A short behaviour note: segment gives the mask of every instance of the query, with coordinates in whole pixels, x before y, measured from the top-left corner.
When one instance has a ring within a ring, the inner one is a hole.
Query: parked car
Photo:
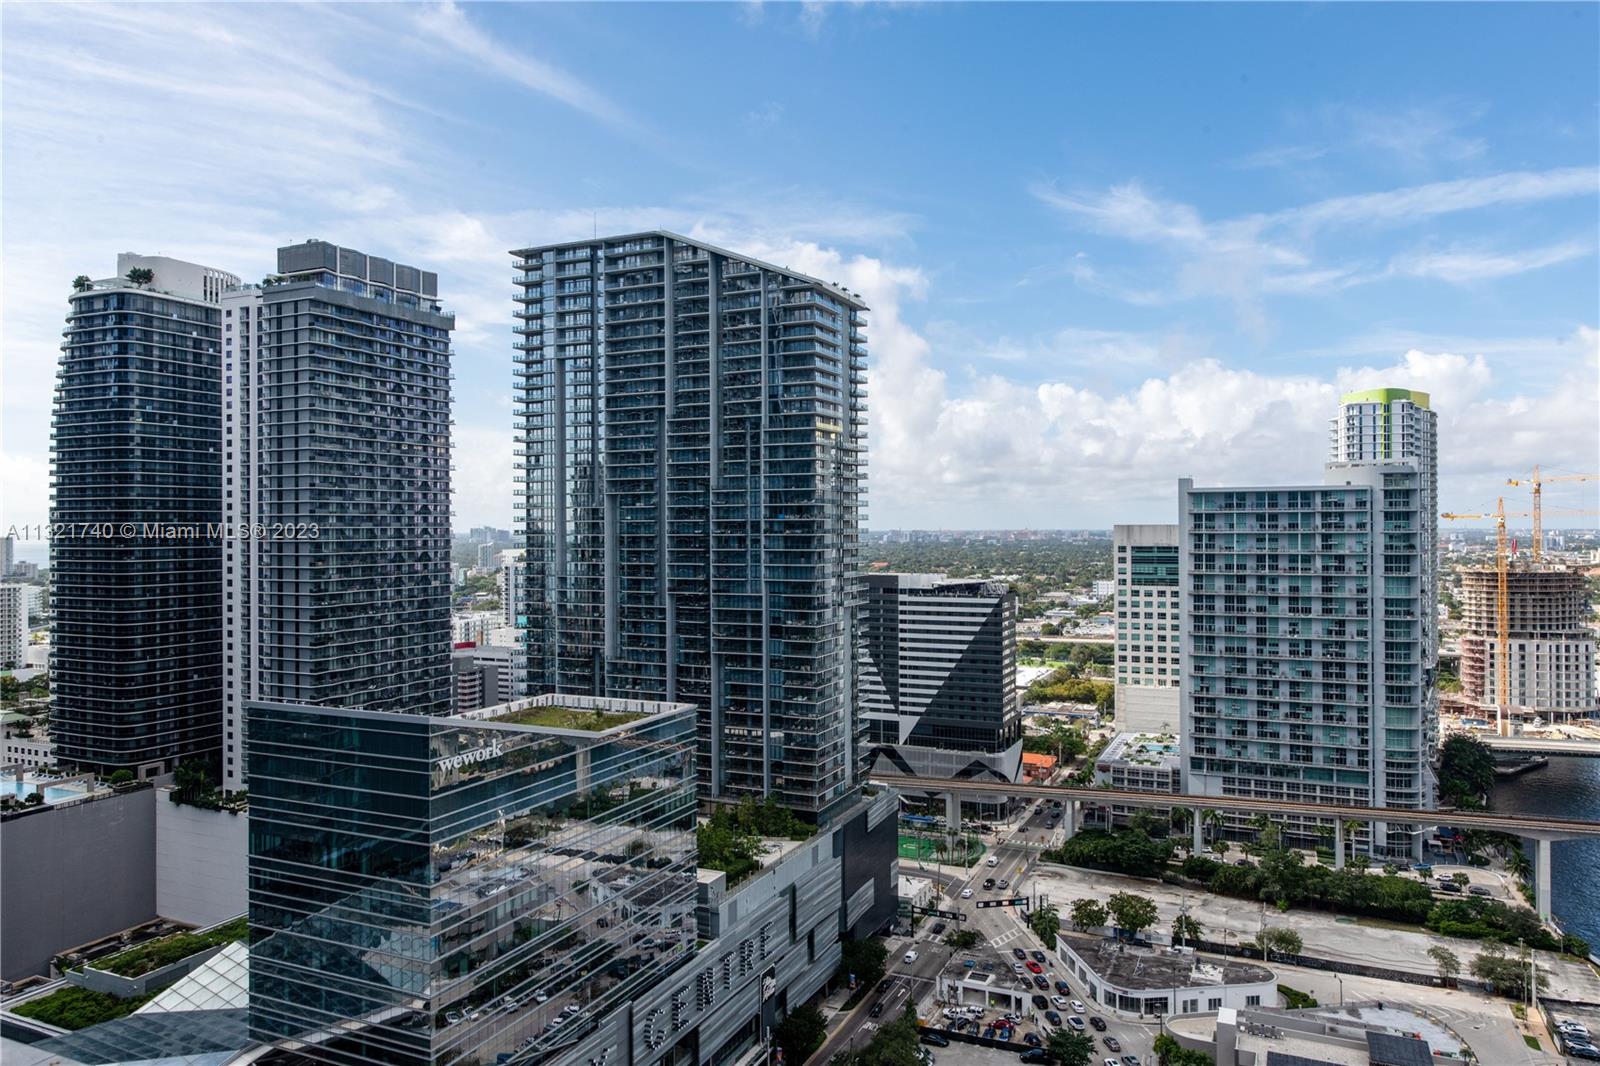
[[[1104,1019],[1099,1016],[1091,1016],[1088,1020],[1091,1027],[1098,1032],[1103,1032],[1107,1029],[1107,1024]]]
[[[1045,1064],[1045,1066],[1055,1061],[1043,1047],[1030,1047],[1019,1055],[1019,1062],[1027,1064]]]
[[[1051,1002],[1059,1009],[1067,1009],[1069,1002],[1065,997],[1058,995],[1052,997]]]
[[[1043,970],[1042,966],[1037,962],[1029,959],[1025,964],[1026,968],[1032,973],[1037,974],[1041,974]]]
[[[1125,1066],[1140,1066],[1140,1061],[1137,1056],[1131,1054],[1122,1056],[1121,1063]]]
[[[985,1027],[985,1028],[981,1035],[983,1039],[994,1039],[994,1027],[990,1025]]]
[[[1050,1006],[1049,1001],[1042,995],[1035,994],[1031,997],[1033,1004],[1037,1009],[1044,1010]]]
[[[1574,1058],[1595,1061],[1600,1061],[1600,1048],[1593,1045],[1585,1044],[1581,1045],[1567,1045],[1566,1054]]]
[[[1086,1006],[1080,1001],[1075,999],[1071,1001],[1071,1007],[1074,1012],[1078,1014],[1082,1014],[1086,1012]]]
[[[1013,973],[1019,976],[1023,975],[1025,971],[1022,963],[1013,962],[1012,967]]]
[[[1070,995],[1070,987],[1066,981],[1060,980],[1055,981],[1055,987],[1058,992],[1063,995]]]
[[[1045,1015],[1046,1019],[1052,1026],[1061,1027],[1062,1021],[1060,1014],[1053,1010],[1046,1010]]]
[[[947,1037],[935,1032],[924,1032],[920,1039],[923,1044],[938,1047],[949,1047],[951,1042]]]
[[[1468,889],[1469,893],[1476,896],[1487,897],[1492,895],[1491,891],[1487,886],[1479,885],[1471,885]]]
[[[1038,1047],[1042,1045],[1042,1040],[1039,1035],[1035,1032],[1030,1031],[1024,1035],[1023,1039],[1026,1044],[1031,1047]]]
[[[1463,890],[1461,886],[1451,881],[1439,881],[1436,886],[1439,891],[1449,894],[1462,894]]]

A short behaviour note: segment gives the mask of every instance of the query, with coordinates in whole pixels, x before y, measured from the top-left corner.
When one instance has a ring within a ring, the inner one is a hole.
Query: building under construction
[[[1590,614],[1583,575],[1567,568],[1545,564],[1511,565],[1507,572],[1508,660],[1508,706],[1512,713],[1550,717],[1589,713],[1597,709],[1595,669],[1595,634],[1587,625]],[[1498,576],[1494,565],[1461,570],[1463,619],[1467,630],[1460,640],[1462,696],[1484,709],[1496,706],[1500,654],[1497,617]]]

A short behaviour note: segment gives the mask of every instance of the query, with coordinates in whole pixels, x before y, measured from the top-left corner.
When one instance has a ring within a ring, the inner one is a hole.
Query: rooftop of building
[[[1341,396],[1340,404],[1389,403],[1400,401],[1408,401],[1419,407],[1429,408],[1430,398],[1428,393],[1402,388],[1377,388],[1350,392]]]
[[[775,264],[750,255],[730,250],[699,239],[686,236],[664,229],[639,232],[525,247],[511,250],[509,254],[521,259],[530,258],[533,254],[547,250],[557,251],[603,244],[623,243],[646,238],[663,238],[692,245],[709,252],[746,262],[761,268],[789,275],[800,281],[813,284],[823,288],[858,310],[867,310],[867,306],[859,295],[834,282],[829,282],[782,265]]]
[[[1168,769],[1176,769],[1180,766],[1179,738],[1173,733],[1144,733],[1126,732],[1114,737],[1095,761],[1098,765],[1119,762]]]
[[[1274,980],[1275,972],[1265,967],[1247,962],[1200,954],[1184,949],[1134,947],[1124,942],[1063,931],[1057,938],[1108,984],[1130,991],[1233,985],[1258,984]]]
[[[535,728],[543,730],[568,731],[600,734],[620,729],[645,719],[692,710],[692,705],[583,696],[545,694],[446,717],[456,720]]]

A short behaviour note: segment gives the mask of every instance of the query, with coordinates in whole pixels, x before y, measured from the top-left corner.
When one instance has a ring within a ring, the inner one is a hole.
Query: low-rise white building
[[[1254,963],[1199,954],[1188,948],[1137,947],[1124,941],[1071,933],[1058,933],[1056,954],[1061,968],[1085,1001],[1101,1004],[1106,1010],[1135,1016],[1186,1014],[1230,1008],[1273,1006],[1277,1001],[1276,976],[1272,970]]]

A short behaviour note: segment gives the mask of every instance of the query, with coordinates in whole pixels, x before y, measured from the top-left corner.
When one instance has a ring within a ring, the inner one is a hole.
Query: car
[[[1587,1036],[1589,1032],[1584,1024],[1571,1020],[1562,1020],[1557,1023],[1557,1028],[1563,1032],[1572,1032]]]
[[[1566,1048],[1566,1053],[1570,1057],[1594,1061],[1600,1061],[1600,1048],[1587,1044],[1574,1046],[1569,1044]]]
[[[570,1004],[563,1009],[563,1014],[569,1015],[576,1015],[581,1013],[582,1008],[576,1004]]]
[[[880,998],[872,1006],[869,1010],[869,1016],[873,1018],[880,1017],[883,1013],[885,1008],[885,1004],[884,1000]]]
[[[1048,1000],[1042,995],[1035,994],[1031,997],[1033,1005],[1038,1009],[1043,1010],[1047,1009],[1050,1005]]]
[[[947,927],[945,922],[940,921],[934,924],[931,928],[931,933],[936,936],[944,933]]]
[[[1022,963],[1014,962],[1012,964],[1012,969],[1015,974],[1019,976],[1024,975],[1025,971]]]
[[[1054,1062],[1053,1058],[1043,1047],[1030,1047],[1019,1055],[1019,1062],[1027,1064],[1050,1064]]]
[[[1067,1026],[1076,1032],[1081,1033],[1085,1031],[1085,1026],[1081,1017],[1073,1016],[1066,1019]]]
[[[1099,1016],[1091,1016],[1088,1020],[1091,1027],[1098,1032],[1103,1032],[1107,1029],[1107,1024],[1104,1019]]]
[[[1042,990],[1048,991],[1049,987],[1049,982],[1044,976],[1040,975],[1033,976],[1033,982],[1035,986]]]
[[[1004,890],[1010,888],[1010,883],[1008,879],[1001,878],[995,887],[1000,890]]]
[[[1121,1047],[1120,1043],[1116,1037],[1108,1035],[1102,1039],[1107,1049],[1113,1052],[1121,1052]]]
[[[1023,949],[1017,948],[1013,948],[1012,951],[1013,956],[1019,961],[1026,961],[1027,957],[1027,953]]]
[[[994,1039],[994,1025],[987,1025],[980,1036],[984,1039]]]
[[[1042,1040],[1039,1035],[1035,1032],[1030,1031],[1024,1035],[1023,1039],[1026,1044],[1031,1047],[1038,1047],[1042,1045]]]
[[[1025,967],[1033,974],[1040,974],[1043,972],[1043,968],[1037,961],[1029,960],[1025,963]]]
[[[876,992],[881,994],[887,990],[891,982],[889,978],[881,979],[876,987]]]
[[[915,949],[906,951],[903,957],[903,962],[907,964],[914,963],[918,957],[918,953]]]
[[[1103,1066],[1120,1066],[1115,1058],[1107,1058],[1103,1060]]]
[[[936,1032],[924,1032],[920,1038],[922,1043],[930,1046],[939,1047],[949,1047],[951,1042],[948,1038]]]
[[[1059,1027],[1062,1025],[1062,1019],[1059,1013],[1053,1010],[1046,1010],[1045,1015],[1046,1019],[1052,1026]]]
[[[1071,1009],[1077,1014],[1082,1014],[1086,1012],[1086,1006],[1080,1001],[1075,999],[1071,1001]]]
[[[1140,1066],[1140,1061],[1136,1055],[1129,1054],[1122,1056],[1121,1062],[1124,1066]]]
[[[973,897],[973,891],[970,887],[966,887],[961,891],[960,896],[963,899],[969,899]]]
[[[1067,1009],[1069,1002],[1065,997],[1058,995],[1051,997],[1051,1001],[1058,1009]]]
[[[1070,995],[1070,987],[1066,981],[1062,980],[1057,980],[1054,986],[1059,993],[1063,995]]]
[[[985,890],[989,890],[995,888],[995,879],[991,877],[985,879],[982,886]]]
[[[1436,886],[1439,891],[1451,894],[1462,894],[1463,890],[1460,885],[1450,881],[1441,881]]]
[[[1487,897],[1491,896],[1492,892],[1487,886],[1479,885],[1471,885],[1468,889],[1469,893],[1476,896]]]
[[[456,1025],[464,1020],[464,1014],[460,1011],[453,1010],[445,1013],[445,1020],[447,1025]]]
[[[1042,951],[1038,950],[1034,950],[1029,953],[1034,960],[1040,964],[1044,964],[1048,962],[1048,956]]]
[[[986,865],[991,868],[998,866],[998,856],[992,855],[988,857]]]

